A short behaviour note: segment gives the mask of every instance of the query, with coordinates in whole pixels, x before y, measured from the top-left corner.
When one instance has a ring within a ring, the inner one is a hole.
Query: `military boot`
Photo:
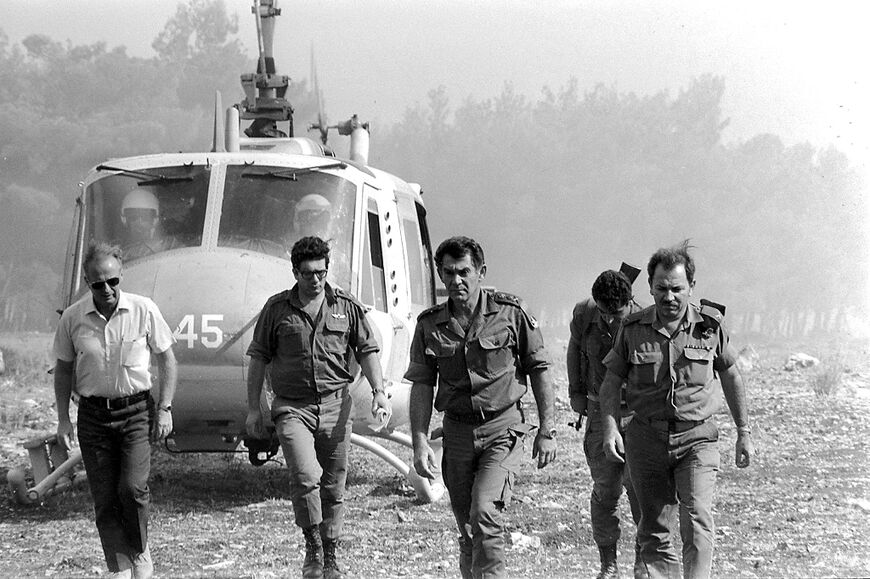
[[[314,525],[303,529],[303,533],[305,540],[306,555],[303,563],[302,572],[303,579],[320,579],[324,576],[323,572],[324,568],[324,550],[318,526]]]
[[[339,540],[331,539],[323,539],[323,551],[324,555],[323,564],[323,579],[343,579],[343,575],[338,567],[336,559],[336,548]]]
[[[619,575],[617,565],[617,548],[616,544],[606,546],[599,546],[600,559],[601,563],[601,570],[595,579],[618,579]]]

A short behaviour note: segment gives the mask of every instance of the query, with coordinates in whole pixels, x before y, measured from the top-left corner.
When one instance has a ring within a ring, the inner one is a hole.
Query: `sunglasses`
[[[89,283],[89,287],[93,290],[99,291],[104,289],[106,285],[113,288],[119,285],[120,281],[121,281],[119,277],[115,277],[102,281],[98,281],[91,283]]]
[[[318,280],[323,280],[327,274],[327,270],[314,270],[298,271],[298,274],[306,280],[311,281],[316,276]]]

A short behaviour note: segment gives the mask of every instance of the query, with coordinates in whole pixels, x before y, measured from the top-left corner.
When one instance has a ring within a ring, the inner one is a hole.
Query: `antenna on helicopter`
[[[241,74],[241,83],[246,96],[239,106],[241,119],[254,121],[244,132],[248,137],[293,137],[293,108],[284,97],[289,85],[289,77],[285,75],[277,75],[273,55],[273,46],[275,17],[281,14],[281,10],[276,7],[277,0],[254,0],[252,10],[256,17],[259,54],[257,72],[253,74]],[[289,121],[289,134],[278,129],[277,122]]]
[[[328,125],[321,91],[319,86],[316,67],[313,44],[312,42],[311,53],[311,63],[310,61],[312,83],[316,98],[317,106],[317,122],[309,125],[308,130],[310,131],[315,129],[319,130],[321,140],[323,145],[327,145],[328,135]]]
[[[361,122],[355,113],[350,119],[334,125],[328,125],[322,92],[319,86],[315,61],[313,46],[311,52],[311,69],[312,87],[315,93],[317,104],[317,122],[309,124],[308,131],[318,130],[323,145],[327,145],[329,129],[336,129],[341,136],[351,136],[350,151],[350,160],[367,165],[368,161],[370,135],[369,132],[370,126],[368,122]]]

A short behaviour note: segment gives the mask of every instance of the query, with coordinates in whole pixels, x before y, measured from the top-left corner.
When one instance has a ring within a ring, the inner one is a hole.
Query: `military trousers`
[[[147,548],[147,531],[150,503],[150,490],[148,484],[151,454],[149,435],[151,420],[152,398],[148,398],[119,410],[104,409],[82,399],[78,408],[77,431],[84,465],[94,503],[95,519],[108,571],[117,572],[132,568],[132,559]]]
[[[303,529],[318,524],[323,539],[336,540],[341,536],[344,514],[344,497],[352,423],[353,401],[346,387],[322,398],[317,396],[318,401],[293,401],[279,397],[274,400],[272,406],[272,417],[290,475],[291,498],[294,510],[296,524]]]
[[[678,579],[680,575],[679,561],[671,540],[670,527],[678,512],[682,542],[683,577],[687,579],[710,578],[714,541],[713,505],[715,486],[719,465],[718,428],[713,419],[684,432],[671,432],[654,428],[636,418],[626,428],[626,459],[641,512],[638,533],[642,558],[651,579]]]
[[[618,506],[624,488],[628,499],[633,520],[636,526],[640,519],[640,509],[630,480],[629,471],[624,464],[608,460],[603,449],[603,430],[600,406],[590,400],[587,410],[588,417],[584,441],[584,451],[593,483],[590,499],[590,511],[594,542],[600,547],[616,545],[621,535]],[[624,426],[630,422],[631,416],[621,419],[620,431],[624,433]]]
[[[445,416],[443,423],[443,442],[442,473],[450,498],[452,510],[460,532],[460,571],[463,579],[494,579],[506,576],[504,553],[505,546],[502,513],[510,501],[515,477],[521,464],[525,435],[528,431],[520,410],[514,408],[480,425],[457,422]]]

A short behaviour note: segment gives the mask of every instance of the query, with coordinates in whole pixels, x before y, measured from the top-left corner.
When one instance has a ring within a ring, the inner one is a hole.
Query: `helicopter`
[[[421,502],[437,501],[444,493],[443,482],[425,480],[375,438],[411,447],[410,435],[397,429],[408,423],[410,384],[403,381],[417,314],[436,303],[432,249],[420,186],[368,165],[369,126],[356,117],[328,126],[312,57],[312,79],[318,105],[317,121],[308,128],[319,132],[319,140],[294,134],[293,108],[285,98],[290,78],[276,73],[272,48],[276,18],[281,12],[276,0],[253,0],[259,55],[256,73],[240,75],[245,99],[224,111],[216,93],[213,141],[209,151],[150,155],[113,159],[95,166],[80,185],[65,260],[61,301],[64,309],[88,291],[81,277],[83,253],[91,239],[119,244],[124,254],[124,289],[153,299],[177,338],[174,352],[178,362],[178,385],[173,404],[174,430],[165,445],[170,452],[238,452],[245,445],[250,462],[259,467],[278,452],[279,446],[273,427],[269,440],[252,440],[245,435],[247,361],[246,351],[260,310],[270,296],[287,288],[293,274],[289,251],[294,240],[314,234],[330,242],[331,258],[327,281],[352,293],[361,302],[378,341],[385,388],[393,409],[391,414],[371,417],[371,391],[360,371],[350,389],[356,410],[351,443],[377,455],[407,478]],[[74,482],[73,468],[80,459],[80,451],[65,452],[50,437],[27,444],[37,485],[27,490],[22,472],[9,472],[9,483],[20,502],[31,502]],[[339,158],[326,142],[332,129],[351,138],[348,158]],[[268,387],[260,402],[268,418]],[[242,120],[251,122],[242,132]]]

